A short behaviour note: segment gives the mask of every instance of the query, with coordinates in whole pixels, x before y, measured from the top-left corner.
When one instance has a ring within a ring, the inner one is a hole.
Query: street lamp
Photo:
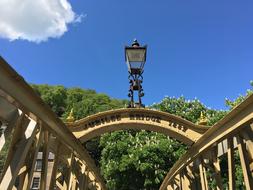
[[[126,46],[125,49],[125,59],[128,69],[129,75],[129,79],[130,87],[128,96],[130,97],[130,103],[128,107],[132,108],[136,107],[140,108],[141,107],[146,107],[142,103],[141,99],[144,95],[142,87],[143,78],[142,75],[144,71],[144,67],[146,60],[146,58],[147,46],[140,46],[140,45],[136,39],[135,39],[132,44],[131,46]],[[136,104],[134,101],[134,91],[138,91],[138,101]]]

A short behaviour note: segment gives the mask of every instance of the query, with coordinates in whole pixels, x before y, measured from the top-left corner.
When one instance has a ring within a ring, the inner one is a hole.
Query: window
[[[33,178],[32,189],[39,189],[39,185],[40,179],[39,177],[35,177]]]
[[[35,171],[41,171],[42,169],[42,160],[37,160],[36,162]]]

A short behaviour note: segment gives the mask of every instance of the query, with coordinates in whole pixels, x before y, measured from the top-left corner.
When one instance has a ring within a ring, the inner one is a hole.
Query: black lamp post
[[[130,87],[128,96],[130,97],[130,103],[128,107],[132,108],[136,107],[140,108],[141,107],[145,107],[141,99],[144,95],[143,89],[142,86],[143,79],[142,75],[144,71],[144,67],[146,60],[146,58],[147,46],[140,46],[140,45],[136,39],[135,39],[130,47],[128,46],[125,47],[125,58],[127,66],[128,66],[129,78]],[[134,101],[134,91],[138,91],[138,101],[136,104]]]

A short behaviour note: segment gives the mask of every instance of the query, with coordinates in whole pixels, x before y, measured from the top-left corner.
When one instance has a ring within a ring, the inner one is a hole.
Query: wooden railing
[[[181,189],[185,190],[190,189],[200,189],[204,190],[211,189],[227,189],[231,190],[241,188],[236,186],[236,182],[240,176],[236,176],[236,173],[242,171],[242,176],[243,180],[240,185],[242,189],[253,190],[253,95],[251,95],[242,103],[235,108],[224,118],[212,127],[194,144],[180,160],[175,163],[168,173],[159,190],[172,189]]]
[[[105,189],[105,185],[94,162],[83,147],[80,141],[76,139],[66,126],[37,95],[21,76],[16,73],[0,56],[0,122],[1,126],[0,149],[0,154],[2,164],[1,168],[0,185],[0,190],[19,189],[39,189],[43,190],[48,189]]]

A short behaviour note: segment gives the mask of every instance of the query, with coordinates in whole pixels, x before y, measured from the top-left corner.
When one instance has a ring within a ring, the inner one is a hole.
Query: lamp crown
[[[139,47],[140,45],[137,40],[138,39],[134,39],[133,44],[132,42],[132,47]]]

